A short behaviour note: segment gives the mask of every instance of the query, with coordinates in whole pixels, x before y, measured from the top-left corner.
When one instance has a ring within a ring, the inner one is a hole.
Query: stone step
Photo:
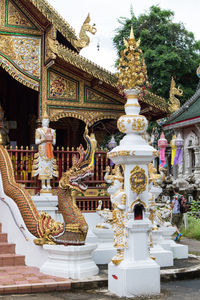
[[[25,256],[21,255],[13,254],[10,253],[6,254],[0,254],[0,267],[13,266],[25,266]]]
[[[0,295],[4,294],[19,294],[19,293],[23,294],[34,293],[45,292],[58,291],[62,291],[70,289],[71,283],[69,279],[52,276],[44,274],[40,272],[39,268],[34,267],[20,266],[8,266],[6,267],[1,267],[0,278]],[[20,296],[17,298],[22,299]]]
[[[8,242],[7,238],[7,234],[5,233],[0,233],[0,243],[4,243]]]
[[[1,242],[0,245],[0,254],[14,254],[15,252],[15,244],[11,244],[10,242],[10,244],[6,242]]]

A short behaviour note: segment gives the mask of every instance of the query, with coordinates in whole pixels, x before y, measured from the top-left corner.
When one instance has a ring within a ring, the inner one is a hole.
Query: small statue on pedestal
[[[50,192],[51,188],[50,181],[54,175],[54,177],[58,177],[58,174],[56,162],[53,155],[53,145],[55,145],[56,141],[56,135],[55,130],[49,128],[49,118],[47,114],[48,113],[45,113],[42,118],[42,127],[36,129],[35,138],[35,142],[37,146],[38,144],[38,152],[35,154],[32,169],[32,176],[36,176],[39,175],[39,178],[42,182],[42,188],[41,192]]]

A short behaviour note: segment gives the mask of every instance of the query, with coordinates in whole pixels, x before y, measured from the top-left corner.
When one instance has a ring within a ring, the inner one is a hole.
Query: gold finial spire
[[[128,39],[135,39],[133,29],[133,27],[131,25],[130,38]]]
[[[144,84],[148,84],[147,78],[147,74],[146,65],[143,57],[142,56],[142,51],[139,47],[140,43],[140,38],[137,42],[135,39],[133,31],[133,29],[131,26],[130,36],[128,42],[125,38],[124,41],[125,49],[120,53],[121,55],[119,62],[118,71],[119,69],[118,78],[118,84],[119,88],[123,90],[132,89],[134,88],[140,90],[141,88]]]

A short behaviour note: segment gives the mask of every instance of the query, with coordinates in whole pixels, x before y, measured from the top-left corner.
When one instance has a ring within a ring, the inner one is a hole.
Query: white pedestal
[[[155,257],[155,261],[161,266],[159,267],[166,267],[173,266],[173,254],[171,250],[169,249],[164,249],[160,244],[163,240],[162,233],[163,233],[162,229],[157,229],[159,230],[153,230],[152,233],[153,246],[150,250],[151,256],[154,257]]]
[[[97,248],[93,253],[93,258],[96,264],[109,264],[112,258],[116,253],[116,250],[113,245],[114,241],[113,240],[113,231],[110,229],[104,229],[97,228],[93,229],[94,234],[96,235],[98,239],[98,243]]]
[[[162,228],[163,234],[164,239],[160,242],[161,247],[165,249],[166,250],[171,250],[173,254],[173,258],[178,259],[183,259],[188,258],[188,246],[177,243],[173,240],[172,240],[171,236],[175,231],[174,227],[164,227]]]
[[[46,262],[41,266],[40,271],[46,274],[67,278],[76,279],[81,279],[88,278],[94,275],[98,274],[99,270],[92,258],[92,251],[96,248],[96,244],[87,244],[83,246],[75,246],[53,245],[44,245],[43,247],[48,253],[48,258]]]
[[[156,245],[150,249],[150,253],[152,257],[154,257],[156,262],[158,263],[160,267],[166,267],[173,266],[173,255],[172,251],[163,249],[160,245]]]
[[[134,297],[143,296],[158,295],[160,292],[160,268],[158,264],[149,257],[148,246],[148,232],[151,225],[149,220],[139,220],[135,221],[130,219],[127,224],[128,232],[128,244],[125,250],[124,260],[118,265],[115,265],[111,262],[108,266],[108,287],[109,291],[121,297]]]
[[[63,222],[63,219],[60,220],[60,215],[59,217],[57,213],[58,207],[57,209],[58,203],[58,197],[49,193],[43,193],[43,194],[32,196],[32,200],[33,200],[40,214],[41,212],[42,211],[48,213],[54,220]]]
[[[143,261],[137,261],[133,263],[124,264],[123,262],[118,266],[116,266],[111,262],[108,267],[108,288],[112,293],[116,294],[120,297],[129,297],[127,298],[142,296],[158,295],[160,292],[160,269],[157,263],[150,259],[147,259]]]

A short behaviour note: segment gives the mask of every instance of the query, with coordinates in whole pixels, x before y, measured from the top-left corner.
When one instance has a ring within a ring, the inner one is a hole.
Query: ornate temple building
[[[89,44],[88,32],[94,34],[97,28],[90,25],[90,16],[86,18],[78,38],[72,27],[44,0],[0,0],[0,102],[8,124],[10,142],[14,145],[22,146],[29,146],[34,144],[34,131],[43,112],[48,112],[52,128],[57,130],[57,146],[77,146],[82,142],[81,138],[86,124],[94,131],[99,145],[107,132],[113,133],[117,130],[116,121],[123,112],[123,107],[125,100],[123,96],[119,94],[116,86],[117,80],[116,76],[90,61],[80,55],[81,49]],[[165,100],[149,92],[141,101],[142,113],[149,119],[158,119],[166,115],[168,110]]]
[[[183,187],[188,190],[189,182],[193,184],[195,188],[199,189],[200,177],[200,81],[193,96],[188,100],[176,111],[169,117],[163,127],[165,131],[168,130],[173,130],[176,135],[180,134],[183,140],[183,156],[182,163],[179,167],[177,172],[175,172],[176,178],[178,175],[179,183],[183,182]],[[200,78],[200,67],[198,67],[197,72],[198,77]]]

